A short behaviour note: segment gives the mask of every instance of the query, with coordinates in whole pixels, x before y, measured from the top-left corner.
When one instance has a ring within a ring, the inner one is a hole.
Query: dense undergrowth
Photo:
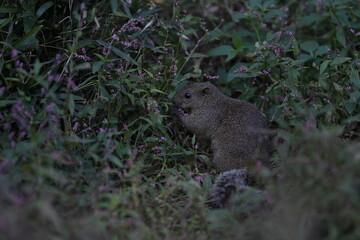
[[[0,139],[0,239],[360,239],[360,146],[359,142],[360,92],[359,68],[360,2],[350,0],[284,1],[280,0],[222,1],[169,0],[165,1],[84,1],[4,0],[0,8]],[[204,143],[199,143],[195,136],[187,135],[171,116],[171,98],[178,89],[189,81],[213,81],[225,94],[252,102],[268,117],[270,126],[278,132],[273,157],[275,178],[264,174],[267,183],[264,187],[272,198],[271,206],[260,211],[251,202],[261,201],[253,195],[237,195],[229,209],[208,210],[205,205],[207,193],[216,174],[211,165],[211,156]]]

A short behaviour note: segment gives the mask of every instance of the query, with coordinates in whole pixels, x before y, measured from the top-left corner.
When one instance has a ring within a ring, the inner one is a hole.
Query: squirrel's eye
[[[192,93],[185,93],[184,97],[185,95],[185,98],[189,99],[192,95],[190,94]]]

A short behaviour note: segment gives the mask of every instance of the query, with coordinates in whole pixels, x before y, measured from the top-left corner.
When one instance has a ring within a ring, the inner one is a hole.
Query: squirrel
[[[246,189],[251,182],[252,177],[249,173],[257,166],[261,165],[266,167],[271,168],[270,159],[270,138],[267,132],[267,124],[266,119],[258,109],[251,103],[226,96],[214,85],[209,82],[193,83],[186,86],[177,93],[173,99],[176,108],[175,113],[179,118],[184,127],[197,136],[211,141],[211,149],[214,155],[213,162],[215,169],[221,173],[213,185],[213,191],[210,197],[210,206],[215,208],[223,206],[234,189]]]

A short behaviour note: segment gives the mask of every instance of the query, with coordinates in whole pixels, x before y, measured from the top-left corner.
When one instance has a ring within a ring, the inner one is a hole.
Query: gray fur
[[[211,141],[211,148],[214,155],[213,164],[218,171],[222,172],[234,169],[246,168],[250,169],[259,164],[269,167],[270,145],[269,137],[266,133],[267,129],[266,119],[254,105],[248,102],[231,98],[223,94],[212,83],[207,82],[203,83],[193,83],[185,87],[177,93],[174,98],[174,102],[178,108],[178,114],[181,121],[186,128],[197,135],[198,137],[207,139]],[[190,98],[185,97],[186,93],[191,94]]]

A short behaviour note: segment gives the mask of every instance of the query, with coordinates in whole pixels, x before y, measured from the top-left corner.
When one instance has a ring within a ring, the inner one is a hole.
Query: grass
[[[37,0],[4,1],[0,8],[0,183],[0,239],[290,239],[359,239],[360,208],[359,149],[360,86],[359,69],[360,8],[358,2],[338,0],[306,1],[255,0],[247,1],[171,1],[49,1]],[[179,88],[190,81],[212,81],[227,95],[252,102],[267,116],[270,126],[278,132],[273,156],[275,180],[265,172],[265,187],[273,201],[271,208],[260,211],[248,202],[260,201],[253,196],[237,194],[228,209],[209,210],[205,204],[213,180],[217,175],[211,164],[211,156],[206,145],[177,125],[171,114],[171,99]]]

